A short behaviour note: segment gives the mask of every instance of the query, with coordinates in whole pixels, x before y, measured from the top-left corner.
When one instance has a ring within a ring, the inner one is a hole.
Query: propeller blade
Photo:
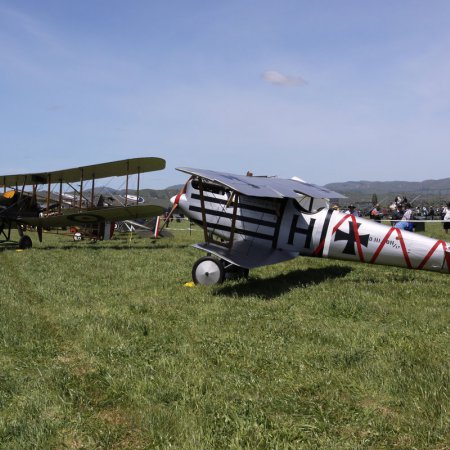
[[[186,191],[189,182],[191,181],[192,177],[190,177],[175,197],[173,203],[173,205],[169,213],[166,217],[162,225],[159,230],[159,233],[164,229],[171,219],[174,212],[178,206],[181,197]]]

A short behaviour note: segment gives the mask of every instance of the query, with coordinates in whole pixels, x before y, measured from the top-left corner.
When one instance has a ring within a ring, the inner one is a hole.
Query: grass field
[[[45,449],[145,449],[164,448],[197,449],[354,448],[450,449],[450,275],[308,258],[302,258],[252,271],[248,281],[229,281],[217,288],[183,286],[191,278],[192,263],[203,254],[188,245],[203,240],[196,228],[190,237],[188,232],[174,232],[175,237],[152,243],[147,239],[124,237],[105,243],[73,242],[67,237],[44,234],[44,242],[25,252],[1,251],[0,388],[0,449],[40,448]],[[445,237],[438,224],[426,233],[441,239]]]

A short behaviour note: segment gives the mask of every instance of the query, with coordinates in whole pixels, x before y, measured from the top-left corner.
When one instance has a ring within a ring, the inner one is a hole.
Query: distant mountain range
[[[337,183],[331,183],[324,186],[335,191],[346,193],[379,194],[395,193],[400,195],[410,193],[432,195],[450,195],[450,178],[444,178],[446,179],[434,180],[426,180],[421,182],[391,181],[382,182],[378,181],[352,181]]]
[[[352,181],[333,183],[329,183],[324,187],[343,194],[349,198],[342,202],[371,202],[375,194],[379,202],[385,204],[392,201],[398,195],[405,196],[410,200],[417,199],[418,202],[435,202],[440,203],[450,201],[450,178],[435,180],[427,180],[420,182],[394,181]],[[183,185],[174,185],[164,189],[157,190],[153,189],[141,189],[138,194],[144,198],[146,203],[156,204],[165,207],[170,207],[169,200],[180,191]],[[98,187],[95,189],[97,194],[102,193],[105,197],[107,194],[125,196],[125,189],[118,190],[105,187]],[[136,195],[136,191],[131,189],[127,192],[132,195]],[[84,195],[89,196],[90,192],[87,190]]]
[[[350,201],[370,201],[375,193],[379,200],[384,202],[393,200],[395,196],[399,195],[404,196],[411,200],[415,198],[425,201],[435,201],[437,202],[450,201],[450,178],[435,180],[427,180],[419,182],[397,181],[351,181],[336,183],[330,183],[324,186],[327,188],[346,195]],[[139,193],[148,201],[164,203],[168,204],[169,199],[180,191],[183,185],[175,185],[162,190],[144,189]],[[123,195],[125,191],[119,191]],[[130,194],[135,193],[130,190]]]

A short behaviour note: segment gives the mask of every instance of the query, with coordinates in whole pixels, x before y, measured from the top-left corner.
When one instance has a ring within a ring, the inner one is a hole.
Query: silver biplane
[[[343,195],[298,179],[283,179],[272,177],[245,176],[192,168],[177,168],[191,176],[180,193],[171,199],[173,205],[172,212],[178,207],[187,216],[203,228],[205,242],[193,246],[208,254],[194,263],[192,274],[195,283],[209,285],[220,283],[228,276],[247,276],[249,269],[281,262],[300,256],[310,256],[396,266],[413,269],[420,269],[446,273],[450,273],[450,244],[442,240],[438,240],[330,209],[328,205],[328,199],[346,198]]]

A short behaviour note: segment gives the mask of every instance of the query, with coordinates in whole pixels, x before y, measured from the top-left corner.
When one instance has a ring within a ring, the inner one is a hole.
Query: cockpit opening
[[[329,203],[328,199],[324,199],[307,196],[306,195],[297,199],[297,203],[303,212],[313,214],[318,212],[325,208],[329,208]]]

